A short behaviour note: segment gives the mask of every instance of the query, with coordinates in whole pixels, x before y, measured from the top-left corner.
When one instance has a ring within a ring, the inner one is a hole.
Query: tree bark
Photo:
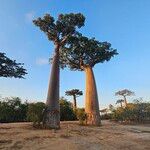
[[[124,97],[125,107],[127,107],[127,100],[125,95]]]
[[[73,102],[74,100],[73,105],[73,109],[75,112],[77,108],[76,99],[76,95],[73,95]]]
[[[120,104],[122,109],[123,105],[122,107],[122,101]]]
[[[56,45],[55,47],[55,51],[52,64],[50,80],[49,81],[48,91],[46,104],[46,108],[44,112],[44,114],[43,123],[44,127],[49,128],[56,128],[54,129],[60,128],[60,114],[59,97],[59,71],[60,73],[59,64],[59,45]]]
[[[100,118],[99,105],[97,91],[96,84],[93,71],[91,67],[85,67],[84,70],[85,70],[86,78],[86,90],[85,105],[85,111],[87,115],[87,124],[92,125],[99,126],[101,123]]]

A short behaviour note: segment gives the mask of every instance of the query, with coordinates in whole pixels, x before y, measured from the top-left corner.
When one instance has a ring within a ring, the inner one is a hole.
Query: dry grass
[[[4,124],[0,124],[0,149],[9,150],[15,150],[19,149],[26,150],[42,150],[40,149],[49,150],[105,150],[149,150],[150,144],[150,126],[134,125],[121,125],[107,121],[103,121],[101,127],[79,126],[77,122],[61,122],[61,130],[51,130],[33,129],[31,123],[18,123]]]

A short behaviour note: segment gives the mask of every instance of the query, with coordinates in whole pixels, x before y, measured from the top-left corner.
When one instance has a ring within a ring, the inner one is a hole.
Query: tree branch
[[[61,41],[61,43],[60,41],[61,46],[65,43],[67,39],[70,35],[70,33],[64,37]]]

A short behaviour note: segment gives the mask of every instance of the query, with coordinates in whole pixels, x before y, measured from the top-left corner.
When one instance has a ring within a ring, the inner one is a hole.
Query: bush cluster
[[[38,125],[38,127],[41,123],[42,122],[44,109],[46,108],[45,103],[41,102],[32,103],[26,102],[22,103],[21,99],[17,97],[10,97],[12,98],[8,98],[0,99],[0,123],[18,122],[29,121],[33,122],[34,127],[35,126]],[[72,107],[72,103],[63,98],[62,97],[60,100],[60,120],[63,121],[68,121],[77,120],[77,116],[76,112],[74,112]]]
[[[114,109],[112,110],[111,119],[118,121],[125,122],[130,122],[141,123],[150,122],[150,103],[136,102],[134,103],[130,103],[126,106],[128,107],[122,108],[124,107],[119,107],[116,109]]]
[[[28,102],[22,103],[20,98],[16,97],[12,97],[10,98],[1,99],[0,102],[0,123],[16,122],[20,122],[27,121],[27,115],[28,105],[30,104],[26,103]]]

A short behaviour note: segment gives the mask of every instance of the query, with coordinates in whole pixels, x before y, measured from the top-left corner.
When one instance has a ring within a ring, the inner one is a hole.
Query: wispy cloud
[[[49,64],[49,60],[46,58],[37,58],[36,60],[36,64],[39,65],[45,65]]]
[[[35,12],[33,11],[31,11],[25,14],[25,20],[28,22],[32,22],[32,20],[33,20],[35,16]]]

